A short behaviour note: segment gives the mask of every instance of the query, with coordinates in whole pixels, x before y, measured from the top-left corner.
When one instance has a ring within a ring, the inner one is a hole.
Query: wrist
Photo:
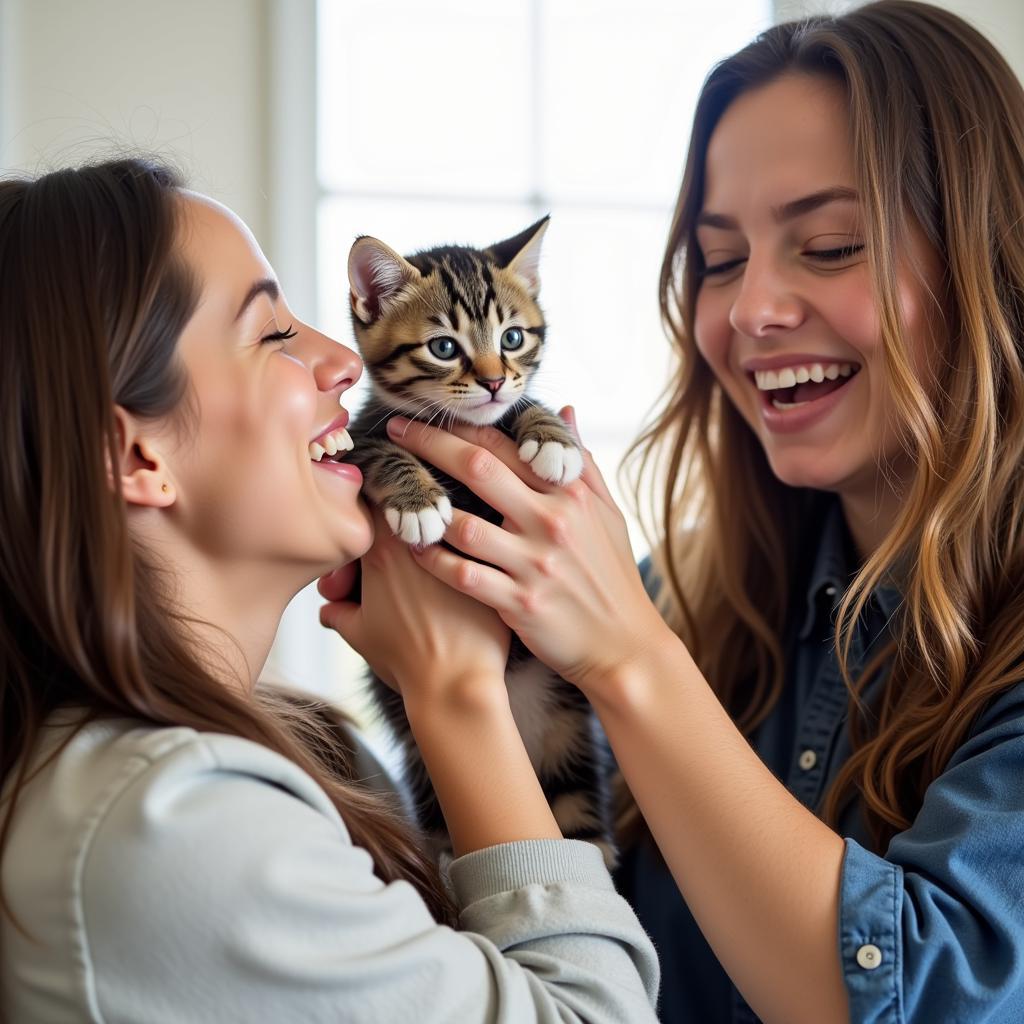
[[[621,714],[641,709],[661,683],[677,680],[682,676],[689,677],[690,670],[696,667],[685,645],[664,623],[659,621],[658,627],[649,633],[637,638],[627,651],[610,664],[593,667],[574,681],[597,710]]]
[[[418,679],[416,686],[400,686],[407,716],[411,721],[452,718],[484,719],[511,713],[503,672],[474,671],[462,675],[446,677],[442,679]]]

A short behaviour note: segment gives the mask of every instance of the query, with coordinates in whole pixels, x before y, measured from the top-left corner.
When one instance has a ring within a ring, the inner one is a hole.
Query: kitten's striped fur
[[[576,439],[560,418],[527,397],[527,387],[542,359],[547,330],[538,300],[540,243],[547,226],[546,217],[518,235],[483,250],[462,246],[445,246],[402,257],[379,240],[363,236],[354,243],[348,262],[355,336],[372,383],[372,395],[349,428],[355,447],[347,458],[360,466],[365,478],[364,494],[383,511],[393,531],[411,544],[439,542],[455,505],[496,523],[501,517],[461,484],[394,444],[386,435],[386,420],[395,413],[445,426],[456,421],[493,425],[515,440],[521,457],[545,480],[566,484],[578,476],[583,464]],[[610,865],[614,859],[599,743],[595,739],[593,714],[581,693],[533,658],[518,638],[514,636],[506,676],[512,710],[534,767],[564,835],[597,842]],[[420,822],[441,853],[450,849],[443,818],[412,737],[400,696],[372,676],[373,694],[402,746]]]

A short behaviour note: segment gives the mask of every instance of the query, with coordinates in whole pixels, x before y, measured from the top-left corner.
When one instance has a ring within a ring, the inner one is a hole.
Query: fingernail
[[[409,420],[400,416],[395,416],[388,420],[387,425],[387,429],[390,434],[394,434],[405,429],[409,424]]]
[[[580,439],[578,425],[576,419],[575,409],[571,405],[565,407],[565,417],[566,421],[571,428],[578,441]]]

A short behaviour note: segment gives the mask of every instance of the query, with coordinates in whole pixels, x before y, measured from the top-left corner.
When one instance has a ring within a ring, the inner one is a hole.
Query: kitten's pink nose
[[[477,378],[477,382],[486,389],[495,394],[503,385],[505,381],[505,376],[494,378]]]

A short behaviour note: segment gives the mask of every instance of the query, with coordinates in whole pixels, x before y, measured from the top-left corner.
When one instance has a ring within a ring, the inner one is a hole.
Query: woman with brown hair
[[[1014,1022],[1024,1020],[1024,394],[1024,90],[993,46],[962,20],[929,4],[883,0],[843,14],[776,26],[713,69],[702,90],[661,278],[661,309],[680,367],[656,421],[639,443],[640,463],[660,487],[652,569],[636,574],[623,522],[592,463],[581,481],[559,491],[536,485],[501,438],[482,428],[451,435],[396,423],[395,438],[468,483],[506,516],[503,530],[458,513],[446,538],[480,563],[434,547],[416,557],[434,575],[494,608],[534,651],[590,697],[656,847],[641,839],[628,852],[618,879],[655,941],[665,967],[662,1018],[682,1022]]]
[[[514,725],[503,680],[510,634],[496,614],[418,570],[403,546],[385,536],[363,563],[360,637],[376,672],[399,687],[449,823],[456,852],[448,889],[395,809],[366,787],[356,754],[315,713],[255,684],[286,603],[318,575],[329,599],[351,588],[353,562],[370,547],[374,526],[359,497],[360,471],[343,459],[350,445],[341,401],[362,370],[356,354],[293,318],[271,268],[245,226],[220,204],[185,190],[173,172],[144,160],[125,159],[0,184],[0,596],[0,729],[2,901],[0,908],[0,1017],[10,1021],[343,1021],[652,1020],[658,972],[652,947],[591,845],[561,839]]]

